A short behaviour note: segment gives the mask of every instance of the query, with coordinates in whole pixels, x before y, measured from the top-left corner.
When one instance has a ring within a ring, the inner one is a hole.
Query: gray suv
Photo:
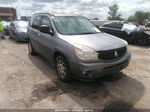
[[[46,58],[51,64],[55,65],[58,76],[62,81],[69,81],[75,77],[81,79],[81,78],[86,79],[93,79],[101,77],[110,74],[115,73],[127,67],[129,63],[131,55],[127,50],[127,42],[114,36],[107,34],[102,32],[92,24],[89,20],[84,17],[75,15],[52,15],[48,13],[38,13],[33,15],[30,21],[28,29],[29,42],[28,45],[29,52],[32,56],[36,53],[40,54]]]

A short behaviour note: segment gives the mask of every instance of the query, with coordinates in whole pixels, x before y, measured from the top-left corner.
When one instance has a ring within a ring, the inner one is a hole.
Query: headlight
[[[128,52],[128,42],[124,40],[123,40],[127,49]]]
[[[126,45],[127,46],[128,46],[128,42],[124,40],[124,41]]]
[[[76,54],[79,59],[84,60],[92,60],[90,61],[94,60],[98,60],[98,55],[96,51],[91,48],[81,45],[75,45],[74,48]]]

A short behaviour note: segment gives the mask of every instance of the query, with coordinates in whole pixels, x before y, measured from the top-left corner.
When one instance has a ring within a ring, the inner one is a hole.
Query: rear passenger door
[[[48,60],[52,61],[52,51],[54,43],[54,36],[50,35],[51,34],[43,33],[41,32],[39,36],[39,40],[40,46],[39,44],[39,49],[43,56],[45,56]],[[52,28],[51,22],[48,16],[43,16],[42,19],[41,25],[45,25],[49,27],[51,30]]]

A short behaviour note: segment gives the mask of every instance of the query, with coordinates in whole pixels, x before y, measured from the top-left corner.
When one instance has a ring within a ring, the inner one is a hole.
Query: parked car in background
[[[100,26],[100,29],[105,32],[112,35],[116,36],[125,40],[129,42],[129,43],[133,43],[137,45],[145,45],[149,44],[149,37],[144,34],[144,30],[139,27],[138,27],[135,25],[134,24],[122,21],[109,21],[111,22],[106,22],[104,25]]]
[[[30,16],[21,16],[20,19],[22,21],[29,21],[30,20]]]
[[[15,39],[17,41],[28,41],[27,30],[28,22],[26,21],[14,21],[10,23],[9,30],[9,34],[10,38]]]
[[[10,22],[6,21],[2,21],[4,26],[4,33],[5,35],[9,35],[8,28],[10,24]]]
[[[131,55],[127,49],[127,42],[114,36],[104,33],[103,33],[96,27],[90,21],[84,17],[75,15],[53,15],[45,13],[39,13],[32,16],[30,22],[28,29],[29,41],[28,45],[29,53],[32,55],[36,53],[43,55],[50,63],[56,66],[56,70],[59,78],[63,81],[70,81],[74,77],[81,79],[93,79],[112,74],[117,72],[127,67],[129,63]]]
[[[140,26],[139,23],[135,22],[132,22],[132,24],[137,26],[138,28]]]
[[[150,22],[149,22],[144,26],[149,27],[150,27]]]
[[[89,20],[98,28],[104,24],[105,23],[109,21],[104,20]]]

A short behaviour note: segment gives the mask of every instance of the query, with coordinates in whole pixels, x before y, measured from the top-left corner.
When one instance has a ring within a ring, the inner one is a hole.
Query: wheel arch
[[[67,56],[65,55],[66,54],[61,51],[57,49],[55,49],[53,55],[53,59],[54,61],[53,62],[55,63],[55,60],[58,55],[59,57],[59,55],[64,57],[68,64],[69,64],[69,62]]]
[[[56,49],[55,50],[53,56],[54,62],[56,58],[56,57],[60,55],[64,57],[66,59],[65,55],[60,51]]]

